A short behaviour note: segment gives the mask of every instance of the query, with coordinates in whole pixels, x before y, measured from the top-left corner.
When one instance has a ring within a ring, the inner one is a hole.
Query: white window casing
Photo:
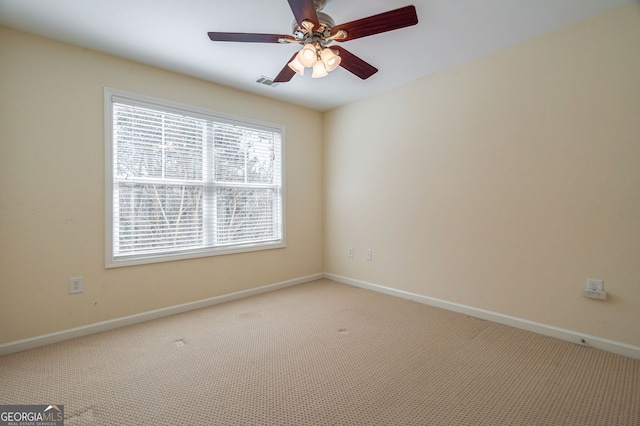
[[[284,126],[255,121],[112,89],[105,87],[106,221],[106,268],[285,247],[284,188]]]

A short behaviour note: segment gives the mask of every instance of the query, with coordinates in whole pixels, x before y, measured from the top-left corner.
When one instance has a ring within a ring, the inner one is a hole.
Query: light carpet
[[[387,295],[322,279],[261,295],[48,346],[0,357],[0,404],[64,404],[65,425],[573,425],[640,425],[640,361]]]

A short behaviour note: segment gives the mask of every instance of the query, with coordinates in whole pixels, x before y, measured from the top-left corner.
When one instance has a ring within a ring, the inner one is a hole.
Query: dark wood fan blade
[[[411,5],[398,9],[379,14],[333,27],[331,31],[331,35],[335,34],[340,30],[345,30],[347,33],[347,38],[335,40],[342,42],[390,31],[414,25],[418,23],[418,19],[415,6]]]
[[[340,66],[362,79],[367,79],[379,70],[340,46],[331,46],[331,50],[337,50],[341,59]]]
[[[313,0],[288,0],[291,9],[295,17],[297,23],[302,27],[302,22],[306,20],[313,22],[315,28],[319,27],[319,22],[315,5]]]
[[[281,39],[293,39],[293,37],[289,35],[268,34],[246,33],[218,32],[208,32],[209,38],[213,41],[241,42],[264,43],[279,43]]]
[[[297,56],[298,52],[295,52],[284,67],[276,77],[275,76],[274,82],[286,82],[290,81],[295,74],[295,70],[294,72],[288,65],[289,61],[290,62]]]

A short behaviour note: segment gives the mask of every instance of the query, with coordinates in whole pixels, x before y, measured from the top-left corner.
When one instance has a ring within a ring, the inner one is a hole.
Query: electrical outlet
[[[83,278],[81,277],[77,277],[73,278],[69,278],[69,292],[70,294],[81,293],[83,292]]]
[[[584,297],[590,298],[594,299],[605,300],[607,299],[607,295],[606,291],[595,290],[587,289],[583,289],[582,292]]]
[[[347,250],[347,256],[351,258],[355,257],[354,256],[354,248],[352,247],[348,247]]]
[[[603,280],[591,279],[587,279],[587,289],[590,290],[599,291],[603,291]]]
[[[365,258],[367,261],[371,261],[372,259],[372,250],[370,249],[366,249],[365,252]]]

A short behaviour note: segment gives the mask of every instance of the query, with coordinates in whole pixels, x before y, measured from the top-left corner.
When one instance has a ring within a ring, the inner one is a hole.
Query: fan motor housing
[[[327,0],[314,0],[314,5],[316,9],[318,12],[322,10],[326,4]]]
[[[319,27],[312,30],[307,30],[307,28],[300,26],[295,20],[293,23],[293,28],[292,32],[295,39],[304,43],[313,42],[319,42],[324,45],[328,44],[332,40],[326,40],[326,38],[330,37],[331,30],[335,25],[335,21],[327,14],[321,12],[317,12]]]

